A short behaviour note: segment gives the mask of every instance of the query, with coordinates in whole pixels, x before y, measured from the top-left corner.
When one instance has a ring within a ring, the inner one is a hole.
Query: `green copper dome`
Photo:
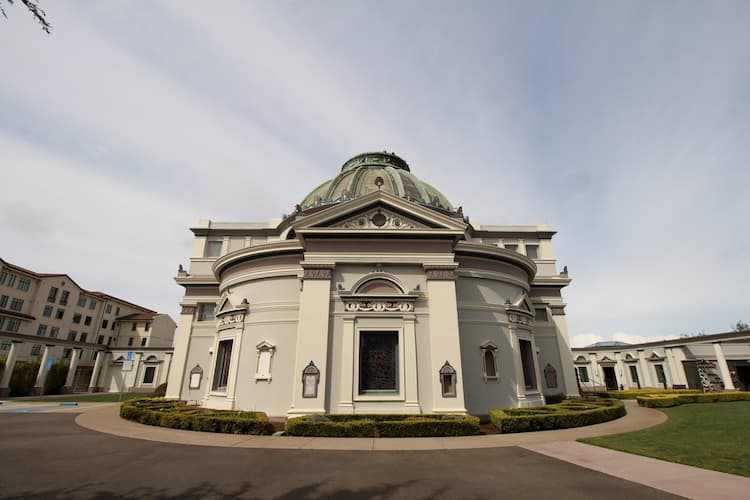
[[[339,174],[316,188],[305,197],[300,205],[301,210],[350,200],[378,190],[382,190],[416,203],[453,213],[455,209],[445,196],[435,188],[411,174],[408,164],[396,154],[385,152],[370,152],[357,155],[344,163]]]

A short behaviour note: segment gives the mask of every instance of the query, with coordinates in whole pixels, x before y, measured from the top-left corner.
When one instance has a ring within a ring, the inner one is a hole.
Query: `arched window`
[[[482,354],[483,374],[484,381],[491,380],[498,381],[498,375],[496,355],[497,347],[493,342],[486,342],[480,346]]]
[[[446,361],[439,372],[443,397],[456,397],[456,371],[446,359]]]

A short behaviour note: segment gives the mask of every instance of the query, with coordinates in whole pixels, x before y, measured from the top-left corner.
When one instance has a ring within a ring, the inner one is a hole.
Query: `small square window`
[[[6,351],[10,350],[12,343],[11,341],[0,341],[0,351]]]
[[[91,310],[95,310],[97,305],[97,301],[91,299],[89,303],[89,309]]]
[[[65,310],[63,309],[57,309],[56,314],[56,319],[63,319]]]
[[[5,284],[6,279],[8,275],[7,272],[3,271],[0,271],[0,285]]]
[[[131,331],[135,331],[137,327],[137,322],[133,322],[131,326]]]
[[[215,319],[215,303],[202,303],[198,305],[198,321],[211,321]]]
[[[89,326],[90,326],[92,321],[92,317],[88,316],[86,316],[84,320],[84,325]]]
[[[129,337],[128,342],[128,346],[132,346],[134,342],[134,337]]]
[[[145,325],[145,331],[149,331],[150,327],[150,323],[148,322],[146,322]]]
[[[12,274],[9,274],[8,277],[7,282],[7,286],[9,287],[13,287],[13,284],[14,286],[16,280],[16,276]]]
[[[106,338],[102,335],[99,335],[97,338],[97,344],[101,344],[100,345],[104,344],[104,338]]]
[[[49,326],[40,324],[39,326],[38,324],[37,335],[38,336],[45,336],[48,327]]]
[[[24,300],[16,298],[12,298],[10,306],[10,309],[16,311],[21,311],[21,310],[23,306]]]
[[[155,366],[147,366],[145,369],[144,373],[143,384],[153,384],[155,376],[156,368]]]
[[[212,241],[210,240],[206,242],[206,244],[204,253],[204,257],[219,257],[221,254],[222,245],[223,241]]]
[[[109,320],[106,319],[102,320],[102,324],[101,328],[104,329],[108,328],[108,321]]]
[[[80,324],[81,323],[82,315],[78,313],[75,313],[73,317],[72,322],[76,324]]]
[[[546,308],[537,308],[534,310],[535,314],[535,320],[539,322],[546,322],[548,321],[548,317]]]
[[[86,332],[82,332],[80,336],[80,342],[86,342],[87,338],[87,334]]]
[[[538,259],[539,257],[539,246],[537,245],[528,245],[527,243],[526,248],[526,255],[531,259]]]
[[[116,308],[115,315],[118,316],[119,316],[120,312],[120,308],[118,305]]]
[[[108,314],[112,312],[112,304],[107,303],[105,310]]]
[[[589,379],[587,367],[583,366],[579,367],[578,368],[579,381],[582,383],[588,383]]]
[[[31,356],[38,356],[40,353],[41,349],[41,345],[39,344],[35,344],[32,346],[31,353],[30,351]]]
[[[75,341],[77,334],[77,332],[71,330],[67,335],[67,340],[70,341]]]
[[[20,327],[20,320],[12,318],[7,318],[6,329],[9,332],[14,332],[12,333],[18,332],[18,331]]]
[[[53,306],[50,305],[46,305],[44,308],[43,312],[43,316],[47,317],[51,317],[52,315],[53,310]]]

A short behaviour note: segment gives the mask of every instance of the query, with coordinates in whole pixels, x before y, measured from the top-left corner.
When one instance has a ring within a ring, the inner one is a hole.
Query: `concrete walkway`
[[[639,407],[635,401],[625,401],[628,415],[614,421],[580,428],[529,433],[441,438],[320,438],[230,435],[177,430],[141,425],[119,418],[119,403],[88,404],[77,407],[55,408],[45,402],[43,411],[81,412],[76,418],[76,424],[88,429],[127,438],[197,446],[270,449],[376,451],[433,450],[452,450],[509,447],[515,446],[576,465],[687,498],[720,500],[747,499],[750,491],[750,478],[727,474],[630,454],[575,442],[577,438],[598,436],[639,430],[664,422],[667,416],[656,410]],[[9,403],[0,407],[0,412],[18,410],[33,405],[38,407],[39,403]]]

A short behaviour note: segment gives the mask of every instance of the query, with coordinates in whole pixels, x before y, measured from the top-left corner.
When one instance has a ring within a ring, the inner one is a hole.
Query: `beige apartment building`
[[[0,359],[3,363],[0,378],[0,396],[7,396],[15,364],[20,361],[31,361],[40,364],[34,389],[37,394],[42,391],[49,367],[57,361],[66,360],[69,368],[64,390],[68,392],[126,390],[148,391],[165,381],[172,354],[172,343],[176,325],[169,316],[101,292],[90,291],[81,287],[67,274],[38,273],[0,259]]]
[[[193,230],[196,242],[187,269],[181,266],[176,280],[185,290],[167,396],[217,408],[264,411],[275,416],[320,413],[486,413],[491,408],[524,407],[544,404],[546,396],[576,396],[578,392],[570,350],[562,289],[571,282],[566,270],[558,270],[552,244],[553,231],[545,225],[493,226],[474,224],[438,190],[416,177],[403,159],[390,152],[360,153],[344,163],[338,175],[315,188],[296,205],[292,214],[267,223],[201,221]]]

